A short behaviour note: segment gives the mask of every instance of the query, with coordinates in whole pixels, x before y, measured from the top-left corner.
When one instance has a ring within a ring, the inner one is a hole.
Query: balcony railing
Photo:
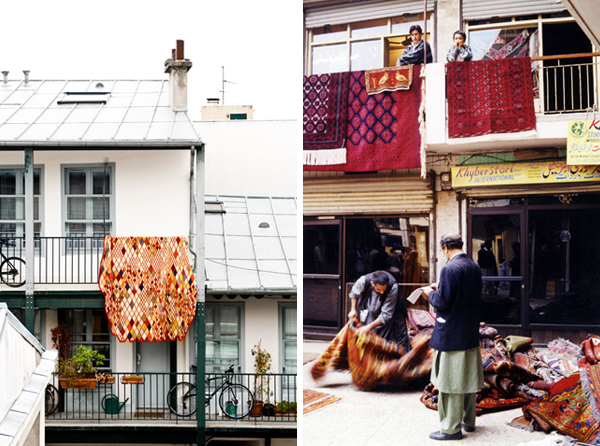
[[[27,268],[34,268],[34,284],[97,284],[99,267],[103,251],[103,237],[34,237],[34,259],[32,265],[27,264]],[[25,237],[9,237],[9,244],[2,245],[2,254],[7,257],[16,257],[25,260]]]
[[[198,411],[191,413],[195,409],[205,411],[205,421],[244,423],[279,423],[296,422],[297,416],[295,411],[279,412],[269,411],[258,414],[252,411],[247,415],[238,419],[230,417],[223,413],[219,400],[221,392],[218,388],[222,381],[223,374],[206,374],[210,380],[206,387],[207,396],[218,390],[206,405],[205,398],[197,398],[194,386],[196,375],[192,373],[107,373],[105,382],[95,382],[95,388],[63,388],[55,375],[50,383],[56,388],[52,395],[46,398],[46,418],[48,422],[59,421],[119,422],[163,422],[178,424],[196,422]],[[296,375],[282,374],[257,375],[252,374],[233,374],[231,381],[246,386],[254,395],[259,395],[261,378],[263,383],[264,394],[275,407],[282,402],[296,403]],[[190,383],[185,389],[191,389],[189,403],[181,415],[177,414],[176,390],[168,397],[170,389],[181,382]]]
[[[575,59],[584,59],[593,60],[592,57],[600,55],[600,53],[586,53],[582,54],[535,57],[531,59],[536,63],[542,62],[545,66],[534,69],[534,89],[537,90],[536,97],[540,97],[536,112],[539,113],[550,114],[576,112],[583,112],[598,105],[599,92],[598,63],[593,62],[583,63],[568,63]]]

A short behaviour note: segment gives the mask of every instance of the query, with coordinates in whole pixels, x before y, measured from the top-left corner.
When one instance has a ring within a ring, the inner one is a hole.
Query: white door
[[[170,388],[170,383],[169,376],[165,374],[170,371],[170,341],[162,342],[136,342],[136,372],[144,375],[144,383],[137,386],[135,405],[140,409],[164,408],[167,394]]]

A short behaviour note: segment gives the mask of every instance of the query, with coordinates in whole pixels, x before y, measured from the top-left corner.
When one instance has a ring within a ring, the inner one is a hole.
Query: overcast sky
[[[209,97],[222,99],[222,67],[225,67],[225,79],[231,82],[225,84],[225,105],[253,105],[256,119],[299,119],[301,111],[302,33],[302,4],[300,0],[168,0],[164,1],[114,0],[87,1],[83,0],[30,0],[3,2],[0,12],[0,71],[9,70],[9,79],[22,79],[22,70],[31,70],[30,79],[168,79],[164,71],[164,61],[170,57],[177,39],[185,40],[185,58],[192,60],[193,66],[188,75],[189,92],[188,100],[191,119],[200,119],[200,110]]]

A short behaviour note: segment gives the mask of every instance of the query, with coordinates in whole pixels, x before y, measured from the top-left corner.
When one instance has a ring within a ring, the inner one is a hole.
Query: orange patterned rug
[[[303,415],[339,401],[342,399],[340,397],[336,397],[332,395],[308,389],[303,389]]]

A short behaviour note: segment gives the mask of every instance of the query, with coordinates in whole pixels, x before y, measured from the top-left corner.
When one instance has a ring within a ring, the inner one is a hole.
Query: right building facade
[[[600,219],[600,160],[594,153],[600,142],[597,126],[599,85],[598,58],[589,24],[573,17],[565,4],[554,0],[481,2],[472,0],[406,1],[397,0],[356,2],[304,0],[304,287],[304,337],[330,340],[346,322],[349,309],[347,294],[353,282],[364,273],[384,268],[394,275],[406,298],[415,287],[436,281],[444,263],[437,243],[443,234],[456,231],[464,236],[466,253],[482,266],[482,319],[505,336],[512,334],[531,336],[540,344],[562,336],[580,343],[589,332],[600,332],[600,237],[596,228]],[[419,24],[433,51],[433,64],[412,67],[412,84],[404,92],[387,78],[406,74],[395,67],[397,59],[410,44],[410,27]],[[453,33],[462,28],[474,55],[471,62],[446,63],[446,54],[453,43]],[[346,159],[333,161],[319,154],[331,149],[343,149]],[[322,138],[322,129],[341,128],[338,140]],[[368,90],[373,79],[389,87],[386,92]],[[428,308],[423,300],[409,306]]]

